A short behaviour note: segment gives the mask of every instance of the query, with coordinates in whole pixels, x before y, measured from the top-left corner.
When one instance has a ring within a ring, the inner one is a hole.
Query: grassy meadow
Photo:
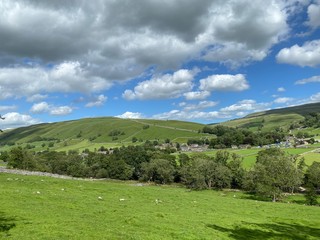
[[[258,201],[241,192],[223,191],[190,191],[180,186],[162,186],[146,185],[136,182],[73,180],[59,179],[47,177],[15,175],[1,173],[0,178],[0,238],[7,239],[94,239],[236,239],[319,239],[320,233],[320,207],[315,207],[292,203],[275,203]],[[292,201],[303,201],[303,197],[296,195]]]

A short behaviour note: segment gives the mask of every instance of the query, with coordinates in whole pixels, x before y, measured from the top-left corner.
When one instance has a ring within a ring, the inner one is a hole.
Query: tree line
[[[285,140],[286,134],[282,129],[276,129],[269,132],[259,132],[261,131],[253,132],[246,129],[240,129],[219,125],[213,127],[205,126],[202,130],[203,133],[212,134],[216,135],[217,137],[210,140],[209,145],[210,148],[215,148],[219,149],[224,148],[229,148],[233,145],[239,146],[237,145],[247,144],[253,146],[260,146],[278,143]]]
[[[206,189],[221,189],[226,188],[241,189],[256,195],[264,197],[274,201],[280,200],[284,192],[295,192],[303,185],[307,190],[308,204],[317,204],[317,192],[320,188],[320,163],[315,162],[309,167],[305,165],[303,160],[298,160],[297,156],[289,155],[280,149],[276,148],[261,150],[258,154],[256,162],[250,170],[243,169],[242,158],[238,155],[222,150],[217,151],[215,156],[210,156],[200,153],[189,155],[183,153],[176,155],[169,154],[173,151],[156,149],[151,143],[138,146],[131,146],[116,148],[109,154],[104,154],[87,151],[81,154],[75,151],[63,152],[47,151],[38,153],[19,147],[14,148],[8,152],[1,152],[1,160],[7,161],[7,166],[13,168],[47,172],[78,177],[107,178],[125,180],[136,180],[152,182],[159,184],[182,183],[188,188],[197,190]]]

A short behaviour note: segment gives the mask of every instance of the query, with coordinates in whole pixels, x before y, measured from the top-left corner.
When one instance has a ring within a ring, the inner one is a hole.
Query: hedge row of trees
[[[209,145],[212,148],[223,148],[230,147],[233,145],[249,144],[253,146],[260,146],[277,143],[285,140],[286,135],[281,129],[277,129],[269,132],[252,132],[248,130],[244,129],[240,129],[228,127],[226,126],[218,125],[213,127],[205,126],[202,130],[203,133],[213,134],[217,136],[217,138],[211,139]]]
[[[308,168],[302,160],[298,161],[297,157],[288,155],[280,149],[267,149],[259,152],[255,165],[248,171],[242,167],[242,159],[237,155],[221,150],[213,157],[200,153],[191,156],[181,154],[177,157],[166,151],[157,150],[148,144],[143,146],[131,146],[114,149],[112,154],[107,155],[90,152],[79,154],[75,152],[49,152],[35,153],[18,147],[13,149],[8,153],[2,153],[1,158],[8,161],[8,166],[14,168],[41,171],[80,177],[107,178],[125,180],[131,179],[145,181],[151,181],[160,184],[166,184],[175,182],[180,183],[191,189],[219,189],[228,188],[243,189],[252,193],[267,197],[275,201],[281,198],[282,192],[294,192],[302,185],[307,187],[311,197],[309,203],[316,204],[315,192],[320,189],[320,163],[315,162]]]

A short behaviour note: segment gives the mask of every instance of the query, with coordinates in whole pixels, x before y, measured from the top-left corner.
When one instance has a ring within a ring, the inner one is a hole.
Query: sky
[[[242,117],[254,112],[315,102],[320,102],[320,0],[177,0],[0,0],[0,112],[6,119],[0,122],[0,128],[4,129],[20,127],[39,123],[63,121],[84,118],[112,116],[121,118],[170,119],[206,123],[215,123]]]

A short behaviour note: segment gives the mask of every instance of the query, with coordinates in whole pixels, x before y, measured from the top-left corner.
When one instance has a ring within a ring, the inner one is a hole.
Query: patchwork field
[[[47,177],[15,175],[1,173],[0,178],[0,238],[9,239],[126,239],[249,239],[319,239],[320,233],[320,208],[296,204],[263,202],[254,200],[250,196],[240,192],[222,191],[190,191],[180,186],[156,186],[146,185],[136,182],[74,180],[58,179]],[[295,195],[292,201],[303,201],[303,197]]]

